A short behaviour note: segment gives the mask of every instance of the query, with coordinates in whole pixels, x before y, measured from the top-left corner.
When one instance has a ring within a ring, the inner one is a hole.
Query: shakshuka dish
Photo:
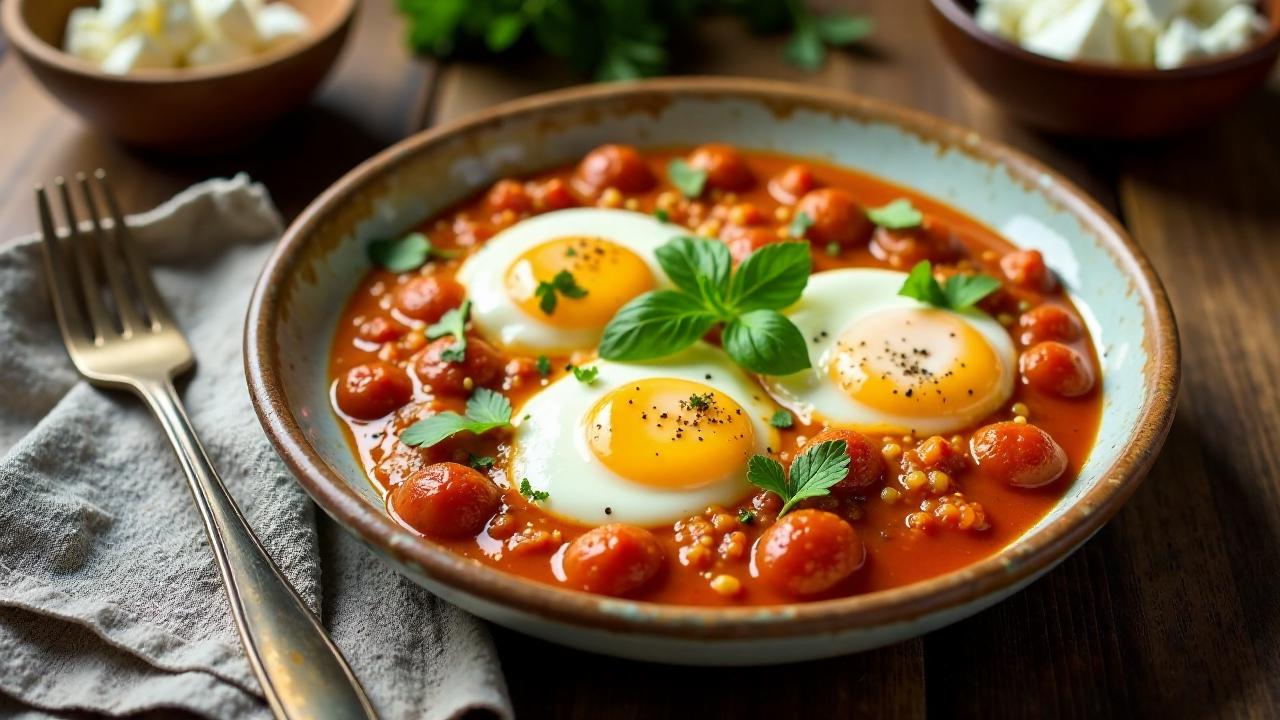
[[[1069,488],[1094,442],[1101,411],[1098,357],[1084,322],[1038,251],[1016,249],[990,229],[936,200],[861,173],[809,160],[712,144],[688,150],[642,151],[622,144],[597,147],[573,166],[502,181],[401,237],[374,241],[368,249],[374,265],[345,307],[331,350],[332,401],[357,455],[396,522],[451,551],[527,579],[603,595],[681,605],[762,605],[839,597],[897,587],[958,569],[996,553],[1036,524]]]

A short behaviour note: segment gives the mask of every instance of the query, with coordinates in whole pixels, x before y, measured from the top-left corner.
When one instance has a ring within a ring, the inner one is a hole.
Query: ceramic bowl
[[[1126,140],[1155,138],[1181,132],[1204,123],[1226,111],[1264,83],[1280,52],[1280,0],[1262,2],[1268,21],[1267,31],[1251,46],[1238,53],[1166,70],[1064,61],[1036,54],[979,27],[973,15],[975,0],[930,0],[932,24],[949,56],[979,88],[1004,110],[1028,123],[1058,133],[1077,136]]]
[[[93,0],[1,0],[2,30],[40,84],[64,105],[83,117],[89,125],[130,145],[171,152],[200,153],[221,150],[255,136],[276,119],[306,101],[333,65],[348,35],[357,0],[287,0],[310,20],[311,31],[303,38],[261,55],[220,65],[196,68],[142,70],[122,76],[103,73],[97,66],[61,51],[68,14],[75,7],[98,4]]]
[[[1064,178],[1019,153],[943,121],[867,98],[758,81],[714,79],[671,79],[569,90],[513,102],[410,138],[359,166],[317,199],[289,228],[261,274],[248,313],[244,353],[251,392],[261,423],[293,473],[321,507],[394,567],[452,603],[489,620],[548,640],[601,653],[654,661],[695,664],[763,664],[832,656],[890,643],[959,620],[1007,597],[1049,570],[1098,530],[1137,486],[1154,459],[1172,419],[1179,365],[1175,325],[1165,294],[1145,257],[1114,219]],[[339,312],[368,266],[364,247],[371,239],[403,231],[500,178],[574,162],[596,145],[617,141],[656,147],[717,141],[811,157],[870,172],[961,207],[1020,245],[1041,249],[1080,305],[1102,352],[1105,409],[1097,445],[1066,497],[1039,524],[1000,553],[964,569],[904,588],[841,599],[761,608],[708,609],[612,599],[525,580],[450,553],[394,523],[351,451],[328,401],[327,358]]]

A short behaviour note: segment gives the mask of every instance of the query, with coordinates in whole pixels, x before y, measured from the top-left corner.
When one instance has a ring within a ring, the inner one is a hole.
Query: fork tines
[[[37,184],[35,191],[42,229],[46,272],[58,321],[66,342],[91,340],[96,346],[111,338],[127,339],[139,333],[157,331],[170,322],[164,305],[132,240],[104,171],[99,169],[93,175],[94,183],[83,173],[77,173],[75,179],[88,219],[87,224],[77,215],[70,185],[63,177],[56,178],[53,184],[61,198],[66,226],[61,232],[56,228],[45,188]],[[107,223],[91,187],[95,183],[112,219]]]

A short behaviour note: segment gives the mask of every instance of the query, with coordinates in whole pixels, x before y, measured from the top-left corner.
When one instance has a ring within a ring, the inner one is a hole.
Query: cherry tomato
[[[558,178],[553,178],[537,187],[534,194],[535,208],[539,210],[550,211],[564,209],[578,205],[576,199],[565,182]]]
[[[782,174],[770,180],[769,189],[774,198],[785,204],[793,204],[804,195],[817,188],[819,184],[808,165],[801,164],[790,165]]]
[[[405,371],[396,365],[384,362],[372,362],[353,367],[338,381],[336,391],[336,401],[339,408],[346,414],[359,419],[370,420],[382,417],[409,402],[413,394],[413,383]]]
[[[386,317],[376,316],[364,321],[357,330],[357,334],[360,339],[370,342],[379,343],[389,342],[398,339],[407,332],[407,328]]]
[[[808,239],[819,244],[835,243],[844,246],[854,246],[868,242],[873,230],[872,222],[866,217],[864,210],[849,192],[835,188],[822,188],[811,191],[802,197],[797,207],[797,213],[804,212],[812,223],[805,234]]]
[[[975,462],[982,473],[1018,487],[1033,488],[1044,486],[1059,478],[1066,471],[1068,460],[1065,452],[1047,432],[1033,425],[1010,422],[999,422],[979,428],[970,439],[971,449]]]
[[[846,494],[875,485],[883,479],[885,470],[883,458],[878,448],[874,446],[867,437],[855,431],[841,428],[826,428],[808,440],[801,450],[801,454],[823,442],[837,440],[845,441],[850,462],[848,475],[831,489],[834,494]]]
[[[466,293],[465,288],[455,280],[445,277],[429,276],[412,278],[395,289],[394,305],[401,313],[410,318],[427,323],[434,323],[449,310],[461,305]]]
[[[584,194],[595,195],[607,188],[611,187],[625,193],[634,193],[643,192],[653,187],[656,180],[640,153],[633,146],[609,144],[598,147],[587,154],[578,166],[575,176],[575,186]]]
[[[1020,359],[1020,369],[1024,381],[1036,389],[1062,397],[1077,397],[1088,393],[1094,387],[1094,377],[1088,362],[1083,355],[1067,346],[1055,341],[1043,341],[1024,351]]]
[[[475,387],[492,386],[502,379],[505,360],[497,349],[479,338],[468,336],[463,362],[444,360],[443,353],[452,347],[456,341],[452,336],[445,336],[434,341],[419,352],[414,361],[414,369],[418,379],[434,393],[449,395],[468,395]],[[468,377],[472,387],[466,387]]]
[[[529,212],[533,206],[533,200],[522,183],[508,179],[503,179],[494,184],[489,191],[486,199],[491,208],[496,211],[510,210],[515,213]]]
[[[1073,341],[1079,338],[1082,332],[1080,324],[1068,311],[1057,305],[1044,304],[1034,308],[1022,314],[1019,319],[1019,325],[1022,330],[1020,340],[1023,345],[1029,346],[1044,340]]]
[[[688,159],[689,166],[703,170],[707,173],[706,188],[717,189],[728,192],[738,192],[748,188],[755,183],[754,176],[741,154],[731,146],[719,144],[706,144],[695,149]]]
[[[855,531],[845,520],[830,512],[804,509],[792,512],[782,517],[760,537],[753,554],[760,579],[779,591],[798,596],[812,595],[829,589],[852,574],[863,564],[865,553],[863,546]]]
[[[734,261],[739,262],[761,247],[781,240],[773,230],[763,227],[749,227],[734,225],[728,225],[721,231],[721,238],[728,246]]]
[[[1001,258],[1000,263],[1001,268],[1009,282],[1024,289],[1040,292],[1050,291],[1055,285],[1054,277],[1048,268],[1040,251],[1036,250],[1024,250],[1010,253]]]
[[[469,467],[451,462],[432,464],[407,478],[389,492],[389,502],[396,516],[405,524],[424,535],[440,538],[455,538],[471,536],[480,532],[499,507],[501,492],[488,477]]]
[[[667,558],[659,542],[648,530],[625,524],[609,524],[592,529],[573,541],[566,550],[563,559],[563,567],[567,582],[574,587],[594,593],[612,596],[625,596],[637,591],[650,582],[661,570]]]

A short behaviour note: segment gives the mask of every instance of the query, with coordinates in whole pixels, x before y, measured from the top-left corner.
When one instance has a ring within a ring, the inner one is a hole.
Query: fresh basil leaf
[[[841,13],[821,17],[817,21],[817,29],[823,41],[834,46],[845,46],[853,44],[868,37],[874,29],[874,23],[870,18],[853,16]]]
[[[954,310],[962,310],[973,306],[978,302],[1000,288],[1001,282],[995,278],[985,274],[969,275],[957,274],[948,278],[942,288],[948,300],[949,307]]]
[[[792,463],[787,487],[791,492],[790,498],[784,497],[785,502],[783,507],[779,512],[779,516],[785,514],[797,503],[807,498],[823,496],[829,494],[829,489],[847,477],[850,458],[847,452],[847,443],[843,440],[833,440],[823,442],[800,453]]]
[[[510,12],[498,16],[493,19],[486,31],[485,38],[487,48],[493,52],[500,52],[509,48],[519,39],[526,25],[525,19],[520,13]]]
[[[476,425],[464,416],[452,411],[446,411],[428,417],[417,422],[408,428],[401,434],[400,439],[406,445],[422,447],[431,447],[445,439],[463,431],[470,430]]]
[[[753,455],[748,462],[747,480],[751,484],[762,489],[776,494],[785,501],[790,495],[783,466],[775,460],[765,455]]]
[[[480,388],[467,400],[466,409],[468,418],[477,423],[495,425],[501,425],[509,423],[512,415],[512,406],[507,398],[496,391],[486,388]]]
[[[747,312],[725,324],[722,336],[723,346],[728,355],[739,365],[754,372],[767,375],[787,375],[810,367],[805,340],[798,328],[788,318],[773,310],[760,309]]]
[[[600,357],[607,360],[627,361],[644,360],[663,357],[685,348],[703,336],[717,320],[716,316],[705,308],[698,299],[677,291],[664,290],[647,293],[634,299],[621,308],[606,326],[598,351]]]
[[[682,236],[668,241],[656,249],[655,254],[660,266],[677,288],[693,295],[702,295],[705,286],[698,280],[702,276],[719,297],[723,297],[728,289],[732,263],[731,253],[725,243],[710,239]]]
[[[809,228],[813,226],[813,221],[807,213],[803,211],[797,211],[788,226],[788,232],[790,236],[799,239],[804,239]]]
[[[923,221],[923,214],[910,203],[909,199],[899,198],[881,207],[868,209],[866,213],[868,218],[877,225],[889,229],[907,229],[920,226]]]
[[[432,246],[429,240],[424,234],[415,232],[396,240],[375,240],[368,245],[367,252],[371,262],[392,272],[401,273],[417,269],[427,262],[431,255]]]
[[[675,158],[669,162],[667,169],[668,178],[672,184],[683,195],[688,198],[697,198],[702,194],[707,178],[707,171],[695,168],[681,158]]]
[[[733,273],[726,296],[726,303],[734,310],[743,311],[759,309],[781,309],[789,306],[799,299],[808,281],[812,267],[812,259],[808,242],[783,242],[764,245],[748,256]]]
[[[779,409],[770,417],[770,424],[774,427],[780,429],[784,429],[792,427],[794,423],[794,418],[790,412],[783,409]]]
[[[470,312],[471,302],[468,298],[459,308],[455,308],[448,311],[435,323],[426,328],[425,332],[427,339],[436,339],[450,334],[455,338],[455,342],[448,348],[441,352],[441,359],[447,362],[461,362],[465,360],[466,341],[465,326]]]
[[[909,297],[933,306],[944,308],[948,306],[948,299],[945,293],[934,277],[931,264],[927,259],[918,263],[912,268],[898,293],[901,296]]]
[[[821,68],[825,61],[827,52],[820,35],[811,20],[797,25],[792,36],[783,47],[783,56],[786,61],[804,70],[815,71]]]

